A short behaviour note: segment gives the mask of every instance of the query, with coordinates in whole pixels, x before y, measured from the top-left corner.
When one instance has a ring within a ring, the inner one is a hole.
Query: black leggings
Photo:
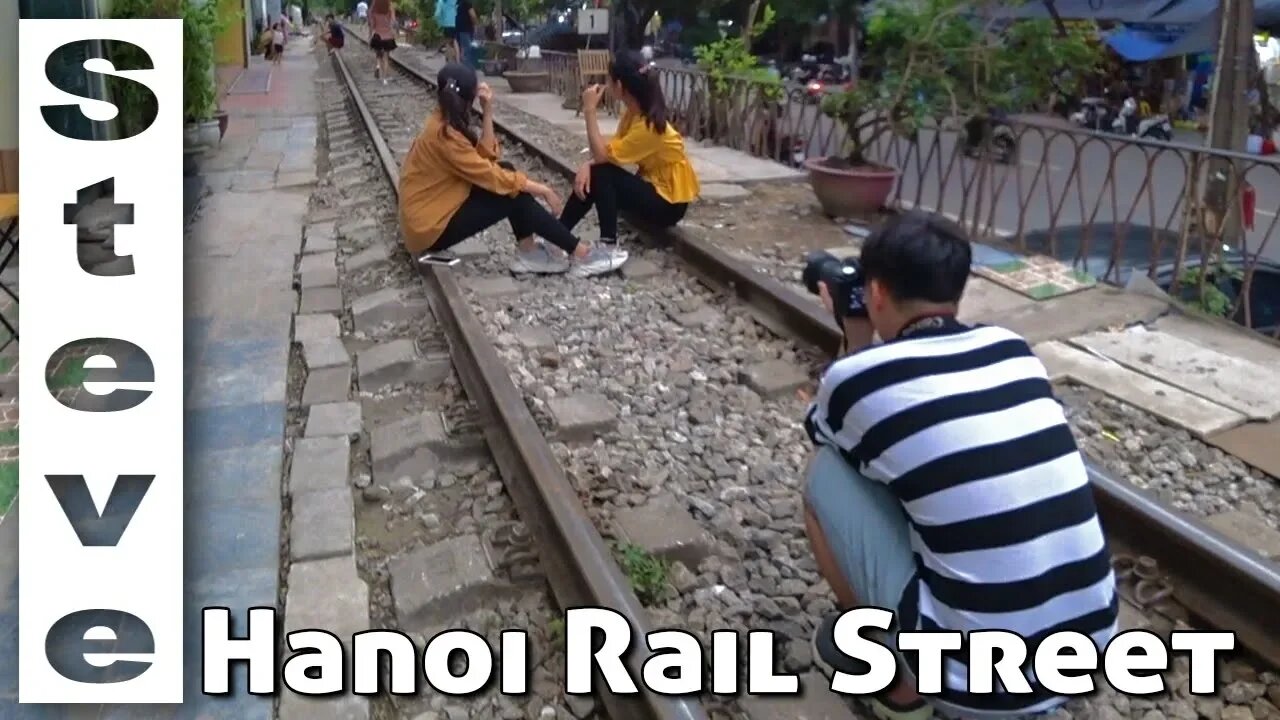
[[[660,228],[672,227],[682,220],[688,208],[688,203],[673,204],[661,197],[653,185],[637,175],[611,163],[592,164],[590,190],[585,200],[573,195],[569,198],[561,215],[560,222],[571,231],[594,204],[596,209],[601,239],[616,240],[619,211],[632,214],[646,224]]]
[[[578,239],[531,195],[523,192],[514,197],[499,195],[479,187],[473,187],[467,199],[451,219],[440,238],[432,247],[431,251],[443,251],[460,243],[505,219],[509,220],[513,234],[519,239],[537,235],[547,240],[569,253],[573,253],[579,243]]]

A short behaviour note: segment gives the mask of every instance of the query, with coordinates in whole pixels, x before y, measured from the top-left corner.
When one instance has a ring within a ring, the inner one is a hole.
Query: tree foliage
[[[1097,48],[1078,36],[1060,37],[1049,20],[1019,20],[1000,28],[990,14],[1000,3],[977,4],[963,0],[912,0],[879,3],[871,10],[865,27],[866,47],[860,60],[868,73],[848,91],[824,99],[823,111],[845,125],[849,135],[848,163],[866,165],[865,149],[887,132],[911,134],[925,124],[963,118],[997,109],[1019,111],[1032,101],[1048,97],[1055,75],[1063,71],[1080,75],[1093,70],[1101,60]]]
[[[746,79],[770,87],[780,88],[780,81],[765,68],[761,67],[758,59],[750,50],[751,42],[765,32],[775,21],[776,15],[771,5],[765,5],[758,20],[748,18],[749,37],[722,33],[720,39],[697,47],[694,51],[699,67],[707,73],[714,93],[720,95],[728,92],[732,81]],[[757,8],[753,2],[752,11]]]
[[[222,16],[217,1],[198,2],[194,0],[114,0],[111,11],[112,19],[182,19],[184,34],[184,120],[200,121],[212,118],[218,108],[214,44],[217,37],[242,15]],[[118,83],[112,87],[115,98],[122,109],[116,120],[124,135],[140,130],[141,118],[155,116],[154,98],[130,83]],[[110,54],[124,63],[143,65],[138,49],[113,41],[108,43]]]

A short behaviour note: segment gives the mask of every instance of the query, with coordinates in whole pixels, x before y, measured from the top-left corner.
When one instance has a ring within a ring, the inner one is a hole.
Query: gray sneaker
[[[628,252],[602,244],[597,244],[592,247],[584,257],[576,258],[570,273],[573,277],[583,278],[606,274],[614,271],[621,267],[629,258]]]
[[[570,266],[568,258],[552,251],[544,242],[539,241],[533,250],[525,251],[517,250],[516,255],[510,266],[510,271],[515,274],[556,274],[566,272]]]

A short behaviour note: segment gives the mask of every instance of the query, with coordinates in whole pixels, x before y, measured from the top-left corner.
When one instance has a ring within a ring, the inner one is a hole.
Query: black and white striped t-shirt
[[[967,326],[948,320],[839,360],[826,373],[805,424],[814,442],[834,448],[864,476],[887,484],[906,510],[917,571],[897,610],[900,630],[1010,630],[1027,640],[1030,659],[1039,640],[1057,631],[1074,630],[1092,636],[1101,651],[1115,631],[1118,606],[1108,547],[1099,524],[1084,464],[1043,366],[1024,339],[1003,328]],[[964,652],[947,658],[944,700],[976,710],[1035,710],[1056,704],[1056,698],[1032,681],[1033,694],[969,694]]]

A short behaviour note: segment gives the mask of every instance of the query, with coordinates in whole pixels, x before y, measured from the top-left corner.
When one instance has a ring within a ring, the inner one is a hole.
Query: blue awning
[[[1131,62],[1144,62],[1161,59],[1208,52],[1216,48],[1218,38],[1216,17],[1210,21],[1187,27],[1181,35],[1173,36],[1167,33],[1156,33],[1140,29],[1126,28],[1113,31],[1105,36],[1105,41],[1118,55]]]
[[[1085,20],[1127,22],[1147,22],[1179,0],[1055,0],[1054,8],[1060,17],[1066,20]],[[1012,18],[1048,18],[1052,16],[1043,0],[1027,0],[1026,2],[1003,10],[998,14]]]

